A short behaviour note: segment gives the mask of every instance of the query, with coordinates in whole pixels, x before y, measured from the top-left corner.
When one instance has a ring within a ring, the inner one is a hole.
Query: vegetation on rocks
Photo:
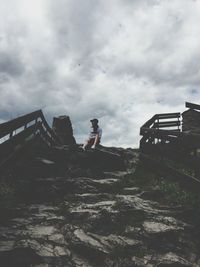
[[[181,186],[181,183],[176,181],[173,177],[169,177],[169,175],[162,175],[159,173],[148,168],[140,162],[138,163],[136,170],[132,173],[128,174],[126,180],[126,184],[130,186],[137,186],[146,190],[150,189],[154,189],[154,193],[158,195],[159,190],[163,202],[173,205],[181,205],[187,208],[191,207],[200,208],[200,197],[198,193],[192,192]]]

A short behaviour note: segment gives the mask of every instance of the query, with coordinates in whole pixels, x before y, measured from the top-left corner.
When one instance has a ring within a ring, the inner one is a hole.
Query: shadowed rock
[[[87,168],[89,167],[95,169],[107,171],[110,171],[125,170],[126,166],[125,165],[124,159],[121,157],[119,153],[113,152],[110,151],[105,148],[100,147],[99,149],[95,149],[95,150],[91,149],[87,151],[78,151],[74,152],[70,159],[70,162],[76,166],[80,166],[82,168]]]
[[[73,131],[71,122],[69,116],[62,115],[64,116],[54,117],[53,119],[53,123],[52,127],[54,131],[61,141],[62,144],[65,145],[71,145],[76,143],[75,139],[73,135]]]

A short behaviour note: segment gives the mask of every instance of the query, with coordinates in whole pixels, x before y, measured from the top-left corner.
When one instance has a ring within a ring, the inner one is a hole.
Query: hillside
[[[77,267],[110,266],[200,266],[199,220],[200,216],[199,208],[200,202],[198,196],[183,189],[174,181],[165,175],[148,169],[140,159],[139,150],[101,147],[96,150],[81,151],[76,145],[47,148],[38,143],[33,146],[24,156],[18,159],[12,169],[1,177],[1,195],[0,244],[0,262],[3,267],[29,266],[34,267],[72,266]]]

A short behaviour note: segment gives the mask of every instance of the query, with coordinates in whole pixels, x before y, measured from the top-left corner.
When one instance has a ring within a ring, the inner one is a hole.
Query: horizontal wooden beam
[[[163,134],[164,135],[179,136],[183,133],[181,132],[179,132],[175,130],[166,130],[162,129],[150,128],[141,128],[140,134],[143,135],[147,134],[150,135],[157,133]]]
[[[168,122],[155,122],[153,127],[158,128],[172,127],[176,127],[177,125],[177,127],[181,125],[181,122],[179,121],[170,121]]]
[[[153,138],[158,138],[162,140],[169,140],[169,141],[177,139],[179,142],[180,143],[184,145],[191,146],[194,148],[199,148],[200,146],[200,134],[197,134],[189,132],[180,132],[176,130],[169,130],[150,128],[142,128],[141,131],[141,135],[143,135],[146,139]]]
[[[181,114],[180,112],[178,113],[170,113],[156,114],[159,120],[160,119],[165,119],[176,118],[180,118]]]
[[[186,102],[185,105],[187,108],[200,110],[200,105],[188,102]]]
[[[156,114],[151,118],[143,125],[142,126],[140,129],[140,135],[144,134],[143,133],[143,128],[151,128],[151,127],[154,123],[154,128],[156,123],[156,121],[160,119],[160,120],[163,119],[171,119],[176,118],[176,119],[181,117],[181,113],[177,113],[179,112],[175,113],[170,113]],[[177,126],[181,125],[177,122],[179,121],[175,121],[178,124],[174,125],[168,125],[162,127],[168,127]],[[170,123],[167,121],[165,122],[163,123]],[[172,122],[174,123],[174,121]],[[171,121],[170,122],[171,124]]]

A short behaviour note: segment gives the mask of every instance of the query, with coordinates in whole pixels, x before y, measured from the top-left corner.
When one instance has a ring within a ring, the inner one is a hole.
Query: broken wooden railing
[[[12,158],[21,148],[25,146],[28,141],[39,137],[46,145],[50,146],[60,144],[60,142],[58,138],[48,124],[41,110],[38,110],[33,112],[17,118],[4,123],[0,124],[0,138],[1,142],[0,147],[0,167],[2,166]]]

